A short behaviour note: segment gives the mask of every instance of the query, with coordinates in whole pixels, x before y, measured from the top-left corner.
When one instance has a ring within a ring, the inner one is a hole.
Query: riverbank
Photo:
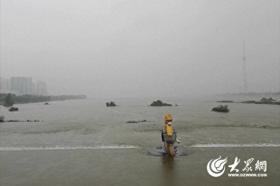
[[[62,95],[50,96],[32,95],[23,95],[5,94],[0,94],[0,105],[5,105],[5,102],[8,95],[10,95],[9,102],[11,102],[14,104],[18,104],[33,103],[42,102],[61,101],[78,99],[85,99],[87,98],[86,95]]]
[[[280,105],[280,101],[278,99],[278,101],[272,98],[273,97],[267,98],[264,97],[262,98],[258,101],[254,100],[249,100],[238,102],[231,100],[224,100],[218,101],[216,102],[223,103],[237,103],[252,104],[263,104],[276,105]]]

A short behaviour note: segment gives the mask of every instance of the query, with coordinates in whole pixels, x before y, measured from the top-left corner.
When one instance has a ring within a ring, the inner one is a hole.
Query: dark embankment
[[[34,103],[38,102],[42,102],[59,101],[69,100],[82,99],[86,99],[86,96],[84,95],[67,95],[49,96],[31,95],[23,95],[5,94],[0,94],[0,105],[8,106],[12,106],[14,104]]]

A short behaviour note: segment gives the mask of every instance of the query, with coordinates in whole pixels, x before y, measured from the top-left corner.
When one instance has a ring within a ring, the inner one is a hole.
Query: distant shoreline
[[[60,95],[52,96],[54,95],[49,96],[33,95],[16,95],[12,94],[12,97],[14,104],[24,104],[31,103],[48,102],[57,101],[74,100],[81,99],[85,99],[88,97],[85,95]],[[0,94],[0,105],[4,105],[4,101],[6,97],[9,94]]]
[[[218,96],[252,96],[267,97],[280,96],[280,92],[250,92],[246,93],[242,92],[244,93],[240,92],[242,93],[226,93],[218,94]]]

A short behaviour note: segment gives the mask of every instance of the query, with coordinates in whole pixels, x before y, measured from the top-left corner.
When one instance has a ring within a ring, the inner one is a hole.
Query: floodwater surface
[[[261,105],[229,103],[230,112],[226,114],[211,112],[211,107],[218,105],[213,101],[206,101],[194,100],[190,101],[174,100],[167,101],[180,104],[176,107],[165,107],[157,108],[147,106],[151,100],[117,100],[118,107],[106,108],[103,101],[87,100],[52,102],[48,106],[41,103],[16,105],[20,108],[19,112],[8,112],[6,108],[1,107],[1,115],[4,115],[6,120],[12,119],[25,120],[41,120],[37,123],[27,122],[18,122],[0,123],[0,185],[19,185],[23,186],[38,185],[76,185],[154,185],[226,185],[279,185],[280,167],[280,107],[276,105]],[[240,168],[243,168],[244,161],[250,158],[268,161],[266,178],[229,178],[226,174],[218,178],[211,177],[207,172],[206,167],[209,160],[220,157],[228,157],[228,161],[233,163],[235,156],[241,159]],[[158,156],[157,151],[162,144],[160,133],[163,123],[163,117],[164,113],[171,113],[174,117],[174,126],[182,142],[177,145],[183,155],[172,159],[167,156]],[[126,123],[133,120],[138,121],[146,120],[146,122],[132,123]]]

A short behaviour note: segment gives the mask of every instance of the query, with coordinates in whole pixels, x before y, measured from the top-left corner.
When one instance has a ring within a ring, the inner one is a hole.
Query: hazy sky
[[[246,46],[248,91],[277,91],[280,87],[280,0],[98,0],[1,0],[1,76],[7,77],[16,76],[28,76],[36,80],[42,80],[47,82],[50,93],[56,94],[67,93],[82,93],[99,97],[154,96],[180,96],[207,93],[237,92],[242,91],[242,44],[245,39]]]

